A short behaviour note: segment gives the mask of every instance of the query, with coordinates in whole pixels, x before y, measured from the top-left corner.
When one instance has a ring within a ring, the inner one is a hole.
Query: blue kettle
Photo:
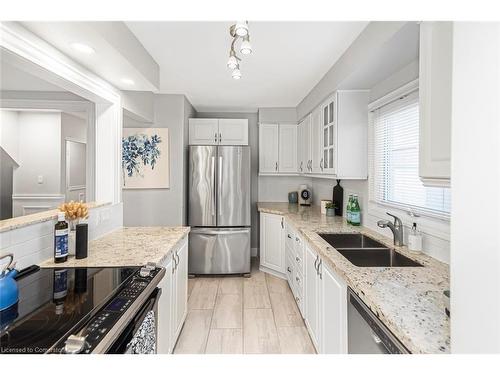
[[[2,256],[1,255],[0,260],[6,258],[10,258],[9,264],[1,271],[0,276],[0,311],[6,310],[14,305],[18,302],[19,296],[19,292],[16,280],[14,279],[18,272],[17,270],[13,269],[13,254],[6,254]]]

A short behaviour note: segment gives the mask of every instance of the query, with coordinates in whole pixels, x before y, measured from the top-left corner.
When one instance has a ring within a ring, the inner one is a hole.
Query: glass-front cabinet
[[[336,125],[337,117],[336,115],[337,97],[334,93],[322,106],[321,116],[322,130],[322,158],[320,162],[320,167],[323,173],[330,174],[336,174],[336,133],[337,129]]]

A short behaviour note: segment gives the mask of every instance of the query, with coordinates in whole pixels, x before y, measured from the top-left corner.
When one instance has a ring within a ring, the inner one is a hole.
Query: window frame
[[[428,233],[440,238],[449,239],[449,226],[451,213],[438,212],[420,207],[379,200],[375,193],[375,188],[374,133],[374,110],[390,103],[419,89],[419,81],[416,79],[392,91],[379,99],[372,102],[368,105],[368,166],[369,170],[368,189],[368,214],[376,218],[387,219],[386,213],[388,209],[402,219],[404,225],[410,227],[413,222],[418,222],[418,225],[423,232]]]

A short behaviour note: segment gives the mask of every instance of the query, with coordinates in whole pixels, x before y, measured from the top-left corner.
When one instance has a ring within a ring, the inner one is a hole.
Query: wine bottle
[[[58,221],[55,225],[54,250],[54,262],[57,263],[66,262],[68,255],[68,239],[69,231],[68,224],[65,220],[65,212],[58,212]]]

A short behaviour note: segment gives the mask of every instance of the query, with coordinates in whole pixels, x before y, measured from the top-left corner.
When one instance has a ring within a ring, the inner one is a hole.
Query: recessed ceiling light
[[[71,43],[71,47],[75,50],[79,52],[87,54],[91,54],[95,53],[95,49],[88,45],[83,43],[75,42],[76,43]]]
[[[121,82],[127,85],[134,85],[135,82],[132,79],[128,78],[123,78],[122,77]]]

